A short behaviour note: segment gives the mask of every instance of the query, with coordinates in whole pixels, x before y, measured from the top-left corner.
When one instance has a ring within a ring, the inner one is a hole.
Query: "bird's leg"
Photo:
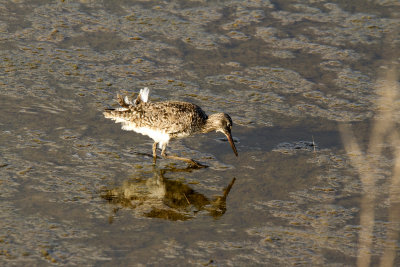
[[[186,158],[175,156],[171,156],[166,154],[165,152],[166,148],[166,144],[164,144],[162,148],[161,156],[167,158],[171,159],[184,161],[197,168],[204,168],[209,166],[203,165],[197,162],[192,159]]]
[[[156,152],[157,144],[159,143],[155,142],[154,141],[152,149],[153,153],[153,163],[156,164],[157,155]]]

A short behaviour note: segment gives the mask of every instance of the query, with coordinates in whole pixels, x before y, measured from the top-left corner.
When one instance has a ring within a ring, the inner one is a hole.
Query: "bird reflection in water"
[[[172,180],[163,176],[168,172],[192,172],[191,168],[182,169],[172,168],[158,170],[154,168],[154,177],[147,179],[136,178],[125,181],[121,187],[111,189],[107,189],[102,192],[101,197],[110,203],[116,205],[113,216],[111,216],[109,222],[112,223],[114,215],[122,208],[129,208],[134,209],[140,216],[165,219],[174,221],[179,220],[188,220],[194,218],[197,213],[201,211],[206,211],[211,216],[217,219],[223,215],[226,211],[226,199],[236,179],[234,177],[222,193],[222,194],[211,199],[202,194],[197,192],[188,185],[180,181]]]

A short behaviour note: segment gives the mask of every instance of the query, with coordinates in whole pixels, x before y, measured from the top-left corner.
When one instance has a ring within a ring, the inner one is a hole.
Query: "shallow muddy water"
[[[217,266],[299,266],[399,265],[400,183],[400,155],[397,135],[399,112],[398,106],[400,5],[398,1],[268,1],[114,1],[15,1],[0,2],[0,193],[0,264],[9,266],[76,265],[95,266],[188,265]],[[239,154],[236,158],[226,139],[220,132],[169,142],[169,153],[193,158],[210,167],[202,169],[194,169],[181,162],[159,159],[156,165],[152,165],[151,150],[152,140],[145,136],[121,130],[120,126],[102,117],[103,108],[117,106],[116,93],[134,97],[143,86],[151,89],[150,101],[179,100],[194,102],[208,113],[223,112],[230,114],[234,123],[232,131]],[[393,88],[390,94],[381,88]]]

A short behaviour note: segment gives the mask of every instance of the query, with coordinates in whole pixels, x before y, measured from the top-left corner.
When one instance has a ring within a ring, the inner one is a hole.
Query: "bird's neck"
[[[201,132],[204,133],[208,133],[214,131],[215,129],[216,128],[212,127],[213,126],[206,123],[202,128]]]
[[[215,121],[214,116],[212,116],[216,114],[211,114],[207,119],[201,130],[202,133],[208,133],[216,130]]]

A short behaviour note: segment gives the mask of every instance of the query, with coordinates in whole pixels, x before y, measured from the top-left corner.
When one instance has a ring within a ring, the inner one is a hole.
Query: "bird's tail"
[[[149,95],[150,91],[148,87],[144,87],[146,88],[141,89],[137,98],[135,101],[135,105],[137,105],[142,102],[146,103],[147,102],[148,102]]]
[[[140,103],[144,102],[144,103],[148,102],[149,96],[150,91],[148,87],[146,87],[142,89],[141,88],[139,94],[135,101],[133,102],[130,100],[129,100],[127,96],[123,97],[121,95],[117,94],[117,100],[119,104],[120,104],[122,108],[126,108],[128,109],[135,105],[137,105]]]
[[[110,119],[114,120],[117,122],[121,122],[128,121],[128,117],[127,119],[128,113],[128,109],[120,108],[116,108],[118,109],[105,109],[103,113],[104,117]]]
[[[134,102],[130,101],[127,96],[123,97],[121,95],[117,94],[117,100],[121,107],[120,108],[110,109],[106,109],[103,113],[105,117],[116,121],[117,122],[122,122],[126,120],[126,116],[128,116],[127,111],[128,111],[134,106],[139,104],[143,102],[145,103],[148,102],[150,90],[146,86],[145,88],[141,89],[138,96]]]

